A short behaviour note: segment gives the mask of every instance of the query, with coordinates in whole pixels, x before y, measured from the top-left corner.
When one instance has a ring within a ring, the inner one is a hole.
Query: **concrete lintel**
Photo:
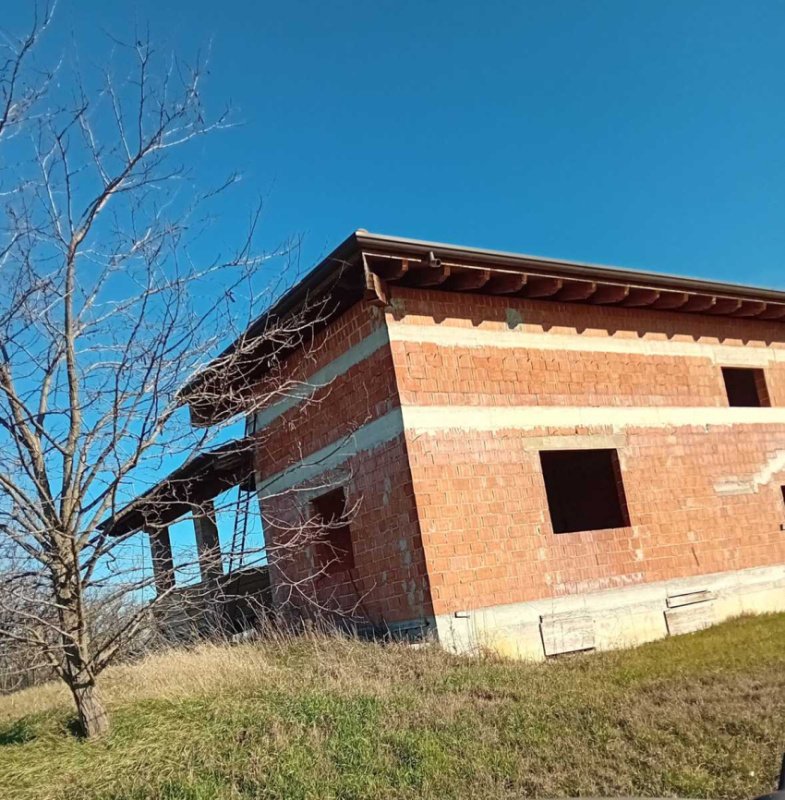
[[[625,447],[628,442],[627,434],[592,434],[560,435],[540,437],[527,437],[524,441],[524,447],[528,450],[568,450],[591,449],[617,449]]]

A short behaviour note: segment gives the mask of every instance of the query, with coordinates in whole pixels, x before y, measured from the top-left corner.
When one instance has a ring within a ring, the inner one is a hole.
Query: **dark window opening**
[[[591,450],[573,450],[541,451],[540,456],[550,515],[554,533],[564,533],[625,527],[630,524],[617,453],[614,449],[595,449]]]
[[[785,505],[785,485],[783,485],[782,487],[781,485],[781,490],[783,497],[783,502]]]
[[[343,488],[338,488],[316,498],[312,502],[317,517],[323,527],[320,538],[314,549],[317,565],[329,574],[354,568],[354,554],[350,527],[346,517],[346,496]]]
[[[763,369],[726,367],[722,367],[722,372],[729,404],[732,407],[770,407],[770,402]]]

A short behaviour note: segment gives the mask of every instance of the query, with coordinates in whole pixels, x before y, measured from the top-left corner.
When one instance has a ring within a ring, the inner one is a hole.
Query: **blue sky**
[[[160,49],[188,55],[212,40],[208,98],[217,107],[229,97],[245,125],[212,140],[198,155],[206,177],[239,168],[245,180],[224,213],[244,217],[257,194],[265,197],[265,241],[272,245],[289,236],[303,234],[302,267],[308,266],[357,227],[386,233],[581,260],[785,287],[785,2],[567,0],[534,2],[410,0],[251,2],[247,0],[138,0],[132,3],[60,0],[57,29],[46,46],[62,51],[72,34],[86,63],[106,54],[105,30],[119,36],[132,35],[134,25],[149,22]],[[4,9],[3,26],[14,28],[29,10],[27,1]]]

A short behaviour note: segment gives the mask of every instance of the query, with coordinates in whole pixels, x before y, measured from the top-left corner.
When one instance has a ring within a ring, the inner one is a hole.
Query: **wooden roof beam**
[[[516,294],[522,291],[527,283],[528,277],[525,273],[514,273],[503,272],[492,274],[489,281],[484,288],[487,293],[500,295],[509,294]]]
[[[409,258],[390,258],[367,254],[363,254],[363,260],[369,270],[383,280],[393,281],[403,278],[408,271],[410,266]]]
[[[690,296],[684,292],[672,292],[662,291],[659,297],[651,306],[657,310],[676,310],[680,309],[687,304]]]
[[[631,290],[629,286],[618,284],[605,284],[599,286],[597,291],[589,300],[590,304],[605,305],[613,305],[618,304],[625,300],[629,295]]]
[[[440,265],[436,267],[428,267],[410,270],[407,275],[406,284],[413,287],[422,288],[426,288],[443,284],[450,276],[451,272],[450,267]]]
[[[598,288],[596,282],[586,281],[568,281],[553,299],[557,301],[581,301],[586,300],[596,293]]]
[[[637,288],[632,288],[626,299],[622,301],[621,305],[634,308],[645,307],[650,307],[656,303],[660,298],[662,293],[657,289]]]
[[[366,268],[365,273],[365,297],[369,302],[383,306],[386,306],[389,302],[389,293],[387,281],[374,272]]]
[[[491,277],[491,269],[472,269],[466,268],[459,271],[454,271],[445,285],[446,289],[461,291],[471,291],[481,289],[487,285]]]
[[[695,313],[705,313],[710,311],[717,302],[717,298],[713,296],[701,295],[690,295],[686,303],[679,310]]]
[[[734,316],[745,318],[759,317],[766,309],[767,305],[765,301],[743,300],[741,306],[734,314]]]
[[[742,302],[740,299],[730,298],[717,298],[715,304],[706,312],[713,315],[733,315],[742,307]]]
[[[406,283],[410,286],[424,288],[441,285],[450,277],[451,271],[450,267],[442,264],[441,260],[437,258],[433,252],[430,252],[427,257],[422,259],[417,266],[411,265],[407,277]]]
[[[562,289],[564,283],[562,279],[538,276],[529,276],[525,289],[525,296],[529,298],[544,298],[551,297],[557,293]]]
[[[766,308],[757,318],[761,320],[777,320],[785,318],[785,304],[767,303]]]

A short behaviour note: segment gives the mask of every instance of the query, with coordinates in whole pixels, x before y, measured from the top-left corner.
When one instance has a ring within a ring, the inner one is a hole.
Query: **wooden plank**
[[[566,613],[540,617],[540,627],[544,650],[546,656],[592,649],[595,647],[595,630],[594,620],[590,615]]]
[[[677,608],[669,609],[664,612],[669,635],[677,635],[697,631],[710,627],[715,621],[713,602],[704,602]]]
[[[716,597],[715,593],[709,590],[701,590],[690,592],[669,596],[666,601],[668,608],[675,608],[712,600]]]

